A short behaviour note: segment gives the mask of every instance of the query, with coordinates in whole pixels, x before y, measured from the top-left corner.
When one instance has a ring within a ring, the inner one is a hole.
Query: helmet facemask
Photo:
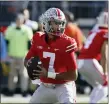
[[[52,20],[48,21],[48,23],[44,25],[48,25],[44,27],[46,27],[46,32],[51,34],[54,35],[59,36],[63,34],[64,32],[65,27],[66,25],[66,21],[62,21],[54,19],[50,19]]]

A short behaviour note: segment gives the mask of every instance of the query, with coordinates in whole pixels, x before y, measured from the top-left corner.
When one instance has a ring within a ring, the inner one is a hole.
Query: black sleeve
[[[31,45],[31,41],[28,41],[28,51],[30,49]]]

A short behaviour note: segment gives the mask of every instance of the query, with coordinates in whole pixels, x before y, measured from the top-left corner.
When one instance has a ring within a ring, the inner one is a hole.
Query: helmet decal
[[[56,9],[57,13],[57,15],[60,19],[60,12],[58,8]]]

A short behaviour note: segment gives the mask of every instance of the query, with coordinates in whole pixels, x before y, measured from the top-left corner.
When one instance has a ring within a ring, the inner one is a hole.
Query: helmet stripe
[[[60,17],[60,10],[57,8],[56,7],[57,16]]]

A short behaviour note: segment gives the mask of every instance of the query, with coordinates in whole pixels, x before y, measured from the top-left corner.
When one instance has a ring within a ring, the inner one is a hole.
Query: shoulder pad
[[[66,36],[64,37],[66,41],[66,52],[71,52],[76,50],[77,48],[77,44],[74,38],[68,37],[70,36]]]

